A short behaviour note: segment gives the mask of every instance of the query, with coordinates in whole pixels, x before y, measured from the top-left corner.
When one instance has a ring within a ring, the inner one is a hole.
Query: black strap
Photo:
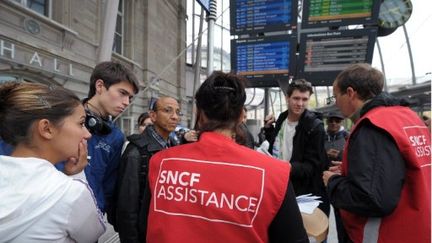
[[[140,164],[139,177],[139,196],[140,200],[142,199],[147,180],[148,170],[149,161],[151,157],[153,154],[148,151],[147,146],[142,146],[144,147],[138,146],[137,147],[139,152],[141,156]]]

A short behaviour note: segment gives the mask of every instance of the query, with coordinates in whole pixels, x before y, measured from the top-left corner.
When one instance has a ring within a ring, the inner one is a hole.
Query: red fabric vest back
[[[365,114],[356,124],[352,130],[351,135],[355,133],[356,128],[360,125],[363,120],[368,119],[371,123],[387,132],[392,136],[398,147],[401,154],[406,162],[406,175],[399,202],[394,211],[388,216],[381,218],[378,234],[378,242],[386,243],[431,242],[431,136],[429,130],[421,119],[410,109],[406,107],[396,106],[390,107],[381,107],[373,109]],[[364,236],[369,234],[365,228],[368,218],[351,213],[345,210],[341,210],[341,215],[346,229],[350,237],[353,242],[365,242]],[[343,174],[346,175],[349,167],[349,160],[347,152],[349,147],[349,138],[344,153],[342,166]]]
[[[286,194],[290,170],[290,163],[284,163],[235,143],[227,137],[211,132],[203,133],[198,142],[174,147],[155,154],[151,159],[149,169],[149,184],[152,196],[148,219],[147,242],[207,242],[268,242],[268,229],[273,219],[279,210]]]

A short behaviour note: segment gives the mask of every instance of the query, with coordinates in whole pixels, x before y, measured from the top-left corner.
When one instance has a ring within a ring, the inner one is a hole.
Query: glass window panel
[[[213,65],[213,69],[216,70],[221,70],[222,68],[222,63],[223,59],[222,54],[222,44],[221,39],[222,31],[221,26],[216,24],[214,30],[214,50]]]
[[[49,1],[47,0],[27,0],[27,7],[45,16],[48,16],[48,11]]]
[[[221,17],[222,19],[223,17],[223,26],[228,29],[230,28],[230,10],[228,9],[230,5],[230,1],[228,0],[223,0],[223,7],[224,9],[222,10],[226,10]]]
[[[193,28],[193,5],[195,0],[188,0],[187,5],[187,15],[186,32],[187,30],[186,37],[186,45],[189,47],[186,53],[186,63],[191,64],[193,63],[192,57],[193,47],[192,43],[194,38],[192,30]]]
[[[230,33],[228,29],[223,29],[222,34],[223,43],[222,44],[222,61],[223,59],[222,66],[222,71],[227,72],[231,71],[230,53],[231,49],[230,40]]]
[[[264,91],[263,89],[255,88],[248,88],[244,91],[246,91],[246,98],[245,105],[252,106],[256,106],[262,103],[264,98]]]
[[[115,34],[114,40],[113,51],[119,54],[122,54],[122,40],[121,36],[120,36],[117,34]]]
[[[19,80],[18,77],[13,76],[1,75],[0,76],[0,83],[11,81],[17,81]]]
[[[123,1],[119,1],[119,5],[116,20],[116,24],[114,40],[113,47],[113,51],[119,54],[123,54],[123,36],[124,32],[123,27],[123,20],[124,22],[123,15],[124,17],[122,10],[123,12]]]
[[[117,16],[116,28],[116,32],[120,34],[121,35],[123,31],[122,30],[122,16],[118,15]]]
[[[121,13],[123,13],[123,0],[120,0],[119,2],[119,6],[118,11]]]

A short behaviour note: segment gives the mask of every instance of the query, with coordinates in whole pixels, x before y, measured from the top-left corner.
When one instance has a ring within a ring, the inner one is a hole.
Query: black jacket
[[[390,214],[395,208],[399,201],[405,174],[405,162],[393,138],[385,131],[372,125],[368,120],[363,120],[357,127],[353,134],[351,134],[349,144],[347,148],[349,165],[348,168],[348,176],[332,176],[329,180],[328,187],[329,197],[331,202],[334,207],[342,209],[367,217],[381,217]],[[403,101],[392,97],[383,92],[364,105],[360,112],[360,116],[377,107],[383,106],[408,105]]]
[[[142,219],[139,218],[139,214],[142,204],[143,195],[147,180],[148,163],[152,155],[163,149],[163,148],[153,137],[147,128],[142,134],[135,134],[128,137],[130,142],[123,153],[119,169],[119,175],[116,187],[116,200],[117,204],[116,217],[116,225],[115,229],[119,232],[121,242],[144,242],[144,238],[145,232],[139,232],[139,224],[142,224]]]
[[[290,162],[292,166],[290,178],[293,184],[294,190],[297,196],[310,193],[321,196],[323,203],[319,206],[327,215],[329,212],[329,205],[325,189],[322,178],[322,172],[328,168],[328,158],[324,147],[325,131],[321,113],[305,110],[301,116],[293,139],[293,147],[292,156]],[[270,142],[269,152],[272,153],[274,141],[284,121],[286,122],[288,115],[288,111],[281,113],[276,122],[275,127],[265,128],[264,130],[266,139]]]

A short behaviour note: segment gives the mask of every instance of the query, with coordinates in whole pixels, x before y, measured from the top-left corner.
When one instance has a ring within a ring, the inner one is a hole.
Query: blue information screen
[[[297,1],[287,0],[231,0],[231,34],[242,34],[254,32],[262,32],[284,30],[296,28],[297,18]]]
[[[235,72],[249,79],[249,80],[262,81],[261,85],[268,86],[277,85],[277,79],[283,78],[287,80],[293,69],[295,55],[296,43],[295,37],[288,35],[282,36],[274,36],[253,38],[232,40],[232,56],[232,67]]]

